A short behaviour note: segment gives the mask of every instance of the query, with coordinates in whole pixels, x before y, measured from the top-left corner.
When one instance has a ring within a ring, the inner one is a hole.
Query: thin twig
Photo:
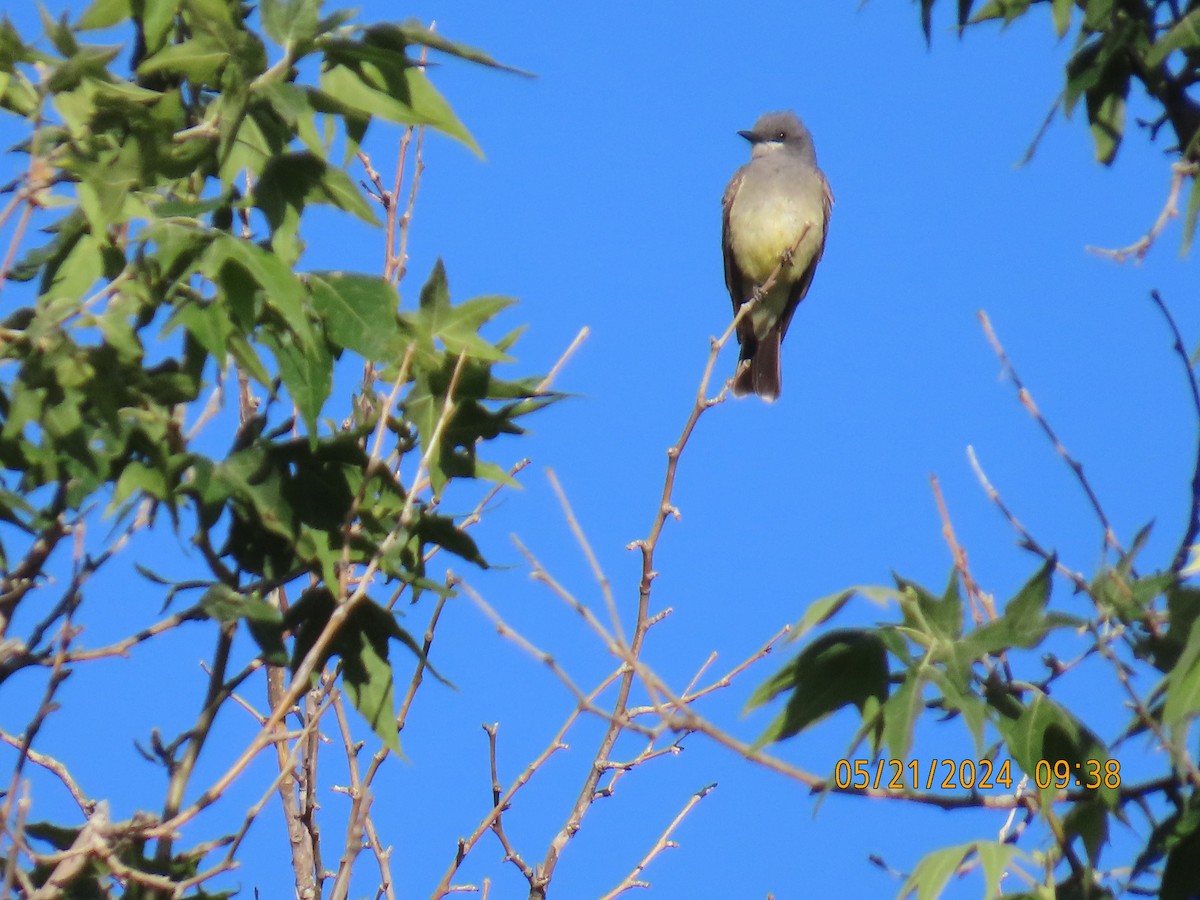
[[[1000,361],[1004,371],[1018,389],[1019,400],[1050,440],[1055,450],[1075,475],[1103,529],[1102,554],[1111,547],[1120,555],[1124,555],[1124,551],[1094,490],[1084,473],[1082,464],[1069,453],[1047,420],[1040,411],[1016,370],[995,333],[986,313],[980,309],[978,316],[987,338]]]
[[[719,353],[744,318],[750,315],[761,297],[769,293],[812,226],[806,224],[799,238],[781,257],[775,269],[747,303],[743,304],[721,337],[710,341],[710,350],[692,409],[675,444],[667,452],[668,458],[662,494],[647,537],[629,544],[628,549],[640,549],[643,558],[637,609],[632,636],[627,651],[627,659],[635,661],[639,659],[646,636],[654,620],[649,611],[651,585],[657,574],[654,568],[654,552],[668,516],[679,517],[672,503],[673,490],[679,459],[701,415],[708,409],[724,400],[731,386],[732,376],[713,399],[707,396],[708,387]],[[594,801],[602,769],[594,764],[586,776],[567,818],[553,839],[531,885],[530,900],[543,900],[564,847],[579,828],[586,811]],[[635,666],[628,666],[619,682],[607,728],[593,757],[598,762],[608,759],[620,735],[631,726],[627,713],[628,702],[635,678]]]
[[[771,653],[778,642],[791,631],[791,624],[784,626],[770,638],[753,654],[735,666],[721,678],[705,687],[689,694],[693,686],[699,679],[698,675],[683,693],[682,698],[685,702],[690,703],[718,690],[729,687],[734,679],[755,663],[763,659]]]
[[[535,393],[540,394],[547,392],[556,379],[561,370],[590,334],[590,327],[583,326],[571,343],[555,363],[547,374],[535,388]]]
[[[649,730],[633,725],[626,718],[618,723],[614,722],[613,714],[596,706],[576,684],[559,664],[553,655],[540,649],[527,638],[507,624],[495,609],[476,591],[468,583],[457,581],[463,590],[493,624],[499,634],[512,642],[545,666],[565,685],[582,709],[608,721],[611,726],[616,725],[623,729],[628,728],[649,735]],[[596,622],[594,615],[590,622]]]
[[[602,896],[600,900],[610,900],[633,888],[650,888],[649,882],[639,880],[641,874],[653,859],[664,850],[679,846],[669,837],[692,809],[717,786],[713,783],[694,793],[684,807],[667,827],[649,851],[626,877],[614,889]]]
[[[1179,215],[1178,201],[1184,181],[1189,177],[1195,177],[1200,168],[1196,163],[1181,161],[1172,164],[1172,177],[1169,192],[1163,207],[1150,229],[1142,238],[1123,248],[1109,249],[1088,245],[1084,249],[1095,254],[1108,257],[1119,264],[1131,258],[1138,264],[1144,259],[1153,244],[1171,220]]]
[[[1187,528],[1174,557],[1170,571],[1179,572],[1184,566],[1190,549],[1195,544],[1200,531],[1200,436],[1198,436],[1196,454],[1191,485],[1191,502]],[[1162,315],[1171,331],[1173,339],[1173,350],[1182,363],[1189,388],[1197,421],[1200,422],[1200,391],[1194,371],[1177,324],[1158,291],[1153,289],[1150,295],[1153,302]]]
[[[24,748],[24,752],[29,761],[53,773],[62,783],[85,816],[90,815],[95,809],[96,801],[90,800],[74,779],[67,767],[60,761],[49,755],[24,747],[24,740],[0,730],[0,740],[20,751]]]
[[[997,618],[993,598],[980,589],[970,570],[966,551],[957,540],[937,475],[931,473],[930,481],[935,500],[942,523],[942,533],[951,551],[955,568],[959,575],[970,599],[975,625]]]
[[[431,895],[431,900],[438,900],[455,889],[451,881],[467,855],[487,831],[491,829],[492,823],[501,812],[509,807],[515,796],[556,752],[568,749],[563,739],[584,711],[583,706],[577,706],[566,718],[545,749],[521,772],[468,837],[459,840],[456,855]],[[621,673],[620,669],[612,673],[598,684],[587,697],[587,706],[593,706],[597,697],[615,682]]]
[[[502,815],[507,807],[501,806],[502,786],[499,780],[496,747],[499,724],[494,722],[491,726],[483,725],[483,729],[488,736],[489,756],[493,806],[496,811],[491,827],[505,852],[505,860],[513,863],[527,880],[531,880],[534,874],[532,868],[512,846],[503,828]]]
[[[624,633],[609,580],[575,515],[555,472],[551,469],[546,469],[547,477],[558,499],[570,529],[587,560],[600,590],[611,620],[616,642],[622,647],[627,646]]]
[[[1089,591],[1089,584],[1082,574],[1065,566],[1053,553],[1042,546],[1016,517],[1005,503],[996,489],[991,483],[978,460],[973,446],[968,445],[967,454],[969,462],[987,497],[998,509],[1018,534],[1021,540],[1021,545],[1046,561],[1056,559],[1056,571],[1072,581],[1077,591],[1084,592]]]

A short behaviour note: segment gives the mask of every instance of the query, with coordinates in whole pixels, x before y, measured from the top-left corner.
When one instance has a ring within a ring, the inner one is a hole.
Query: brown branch
[[[1133,243],[1123,248],[1109,249],[1088,245],[1084,248],[1089,252],[1110,258],[1115,262],[1122,263],[1131,258],[1137,263],[1141,263],[1156,240],[1172,219],[1179,215],[1178,201],[1185,178],[1196,176],[1200,169],[1196,163],[1177,161],[1171,165],[1172,173],[1171,184],[1166,201],[1156,220],[1145,235]]]
[[[497,734],[500,723],[495,723],[490,726],[483,724],[483,729],[488,736],[489,750],[489,763],[491,778],[493,805],[496,812],[491,827],[505,852],[505,860],[513,863],[528,881],[532,881],[534,874],[533,870],[512,846],[503,828],[502,815],[508,806],[501,806],[502,786],[499,780],[496,753]]]
[[[38,707],[20,739],[18,755],[3,806],[0,810],[0,834],[7,832],[12,834],[9,822],[14,802],[18,797],[18,788],[26,762],[31,760],[30,753],[34,740],[48,717],[58,708],[55,697],[60,687],[70,674],[70,670],[66,667],[66,659],[70,644],[78,632],[72,622],[71,614],[72,610],[68,609],[67,616],[60,629],[57,648],[49,677]]]
[[[1009,358],[994,331],[986,313],[980,309],[978,316],[988,340],[1001,363],[1004,372],[1017,387],[1019,400],[1045,433],[1055,450],[1075,475],[1103,529],[1102,553],[1111,547],[1124,556],[1124,551],[1116,537],[1096,493],[1084,473],[1082,464],[1069,453],[1047,420],[1040,411]]]
[[[339,692],[334,691],[332,695],[333,707],[347,762],[349,785],[343,790],[353,801],[348,819],[344,841],[344,847],[330,895],[331,900],[340,900],[346,896],[349,890],[349,882],[355,860],[364,847],[363,837],[369,817],[372,796],[370,790],[363,785],[358,764],[358,757],[363,745],[353,739],[344,707],[341,701]]]
[[[23,752],[29,761],[53,773],[62,783],[85,816],[90,815],[95,809],[96,801],[89,799],[72,776],[66,765],[48,754],[41,753],[25,746],[24,740],[0,730],[0,740],[18,750]]]
[[[514,643],[545,666],[565,685],[577,702],[581,710],[591,713],[622,729],[632,729],[649,737],[649,730],[636,726],[626,718],[619,722],[613,720],[614,714],[599,707],[582,691],[559,664],[553,655],[542,650],[521,634],[506,623],[496,610],[467,583],[456,580],[468,596],[494,625],[498,634]],[[620,672],[628,671],[628,667],[623,665]],[[594,615],[590,622],[596,622]]]
[[[610,900],[633,888],[648,888],[651,884],[640,880],[640,875],[653,859],[665,850],[679,846],[669,837],[690,811],[717,786],[713,783],[693,794],[685,806],[667,827],[650,850],[624,879],[614,889],[602,896],[600,900]]]
[[[637,610],[632,637],[628,646],[627,659],[639,660],[644,641],[653,621],[649,609],[652,582],[658,574],[654,569],[654,552],[668,516],[678,517],[678,510],[671,504],[679,459],[701,415],[708,409],[724,400],[733,378],[726,381],[716,397],[711,399],[706,395],[719,352],[729,340],[742,320],[751,313],[761,297],[769,293],[810,229],[807,224],[796,242],[782,254],[775,269],[749,302],[743,304],[721,337],[710,341],[710,350],[692,409],[675,444],[667,452],[668,458],[662,494],[647,537],[627,545],[629,549],[639,548],[643,557]],[[566,843],[578,830],[584,815],[595,798],[601,769],[594,764],[589,770],[565,822],[553,839],[531,885],[530,900],[544,900],[546,891]],[[598,762],[609,758],[619,736],[632,725],[626,711],[635,676],[635,666],[628,666],[619,683],[608,726],[593,757]]]
[[[697,674],[681,695],[682,701],[689,704],[718,690],[724,689],[732,685],[733,679],[757,662],[767,657],[773,650],[776,644],[791,631],[792,625],[785,625],[762,645],[757,651],[736,665],[723,676],[705,687],[692,692],[694,686],[700,679],[703,668]],[[637,713],[631,710],[631,716]],[[715,659],[715,653],[710,659]],[[706,661],[705,668],[709,665]]]
[[[968,444],[967,453],[969,462],[987,497],[998,509],[1018,534],[1021,540],[1021,545],[1046,561],[1056,559],[1056,570],[1062,575],[1072,581],[1077,591],[1087,592],[1090,586],[1082,574],[1067,567],[1057,560],[1056,556],[1042,546],[1016,517],[1005,503],[988,478],[977,458],[973,447]]]
[[[1186,743],[1170,739],[1163,729],[1161,719],[1150,711],[1130,680],[1126,666],[1116,655],[1110,643],[1124,630],[1124,625],[1110,626],[1110,634],[1100,634],[1098,625],[1092,624],[1089,629],[1095,638],[1097,650],[1110,665],[1127,696],[1138,720],[1157,740],[1160,748],[1168,754],[1175,772],[1183,774],[1193,786],[1193,790],[1200,787],[1200,771],[1186,748]]]
[[[547,477],[558,499],[570,529],[585,556],[600,590],[611,620],[615,644],[623,648],[627,645],[610,582],[603,570],[583,530],[553,469],[547,469]],[[522,547],[519,547],[528,559],[533,560],[532,555]],[[535,573],[545,570],[534,561]]]
[[[937,475],[932,473],[929,478],[942,524],[942,533],[951,552],[955,568],[963,582],[971,603],[974,623],[978,626],[984,622],[994,620],[997,616],[993,598],[980,589],[969,568],[966,550],[958,543]]]
[[[542,766],[557,752],[569,748],[564,742],[565,736],[585,710],[579,705],[570,713],[544,750],[521,772],[468,837],[459,840],[455,857],[444,873],[442,878],[431,894],[431,900],[436,900],[456,890],[451,881],[467,855],[490,828],[496,817],[509,807],[514,797]],[[587,697],[588,705],[593,705],[597,697],[617,680],[622,672],[618,671],[611,674],[597,685]]]
[[[601,639],[610,653],[622,660],[626,660],[628,656],[627,646],[622,639],[614,638],[598,619],[588,606],[579,600],[563,585],[553,577],[516,535],[509,537],[531,567],[531,578],[543,584],[581,616],[588,625]],[[517,642],[528,650],[531,645],[523,639]]]
[[[555,363],[547,374],[535,388],[535,393],[541,394],[548,391],[567,362],[590,335],[590,327],[583,326],[571,343]]]
[[[1200,438],[1198,440],[1191,484],[1191,501],[1187,528],[1177,550],[1171,566],[1171,571],[1178,572],[1183,568],[1190,549],[1200,534]],[[1172,349],[1182,363],[1193,403],[1193,409],[1197,422],[1200,422],[1200,390],[1192,364],[1184,345],[1182,336],[1174,319],[1158,291],[1153,289],[1150,296],[1153,302],[1162,315],[1171,331],[1173,339]]]
[[[284,790],[284,785],[289,786],[290,805],[285,800],[285,809],[297,809],[294,793],[294,772],[307,737],[315,731],[321,719],[331,704],[332,698],[326,695],[316,713],[310,716],[299,732],[275,731],[270,740],[278,748],[286,749],[287,753],[281,757],[278,773],[254,805],[250,807],[239,830],[230,843],[227,860],[231,863],[249,829],[275,792]],[[292,822],[296,822],[302,837],[303,829],[297,812],[288,819],[289,840],[294,835]],[[294,738],[294,744],[288,749],[285,742]]]

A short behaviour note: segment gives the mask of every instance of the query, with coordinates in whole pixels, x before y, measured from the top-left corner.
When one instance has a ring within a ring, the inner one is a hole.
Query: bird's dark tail
[[[781,378],[780,352],[782,336],[781,330],[776,326],[761,340],[748,336],[743,339],[738,367],[733,384],[733,393],[739,397],[753,392],[766,402],[774,402],[780,396],[782,383]]]

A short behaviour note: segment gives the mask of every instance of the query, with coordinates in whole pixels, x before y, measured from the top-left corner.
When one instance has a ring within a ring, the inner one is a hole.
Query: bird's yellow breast
[[[781,273],[780,282],[794,282],[806,268],[820,247],[824,210],[820,198],[794,195],[782,197],[768,192],[755,191],[753,184],[743,184],[730,210],[730,243],[738,267],[754,284],[763,284],[777,268],[784,253],[796,245],[792,271]]]

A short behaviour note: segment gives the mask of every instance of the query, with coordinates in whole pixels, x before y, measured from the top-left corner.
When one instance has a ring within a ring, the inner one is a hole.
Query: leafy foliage
[[[753,695],[751,707],[781,696],[787,701],[759,744],[791,738],[849,703],[859,708],[861,725],[845,755],[851,758],[864,738],[874,756],[907,765],[918,721],[924,716],[964,724],[979,758],[1009,764],[1030,779],[1024,804],[1058,839],[1047,860],[1047,873],[1069,863],[1069,876],[1058,884],[1058,896],[1111,896],[1100,885],[1100,875],[1114,865],[1104,865],[1111,818],[1126,823],[1133,807],[1155,801],[1157,822],[1129,880],[1141,890],[1155,879],[1161,896],[1192,896],[1200,886],[1195,871],[1197,787],[1188,749],[1200,711],[1200,625],[1200,595],[1170,572],[1138,577],[1131,552],[1082,589],[1095,608],[1091,617],[1055,610],[1049,605],[1057,562],[1052,556],[993,617],[974,613],[974,627],[965,627],[960,573],[955,570],[941,595],[899,577],[895,588],[856,589],[812,604],[798,630],[804,632],[833,618],[858,594],[891,601],[900,617],[870,629],[836,629],[818,635]],[[952,872],[981,864],[993,894],[997,871],[1010,864],[1015,847],[971,844],[934,851],[913,870],[901,894],[937,897]],[[1094,701],[1076,712],[1051,695],[1094,657],[1109,660],[1125,683],[1162,675],[1146,703],[1093,688]],[[1162,778],[1134,784],[1118,768],[1127,740],[1149,732],[1163,742]],[[1127,726],[1105,740],[1086,723],[1109,701],[1124,706]],[[919,792],[910,777],[895,795],[916,797]]]
[[[24,241],[6,276],[28,285],[28,303],[7,313],[0,336],[0,518],[7,524],[0,547],[0,639],[26,596],[40,589],[49,559],[97,503],[132,529],[163,523],[200,550],[202,572],[182,583],[151,576],[171,600],[196,589],[203,596],[178,619],[206,621],[230,639],[243,626],[265,663],[315,673],[334,656],[351,700],[386,745],[398,751],[389,645],[396,640],[424,664],[422,649],[387,604],[366,595],[373,584],[446,593],[424,573],[427,554],[439,547],[478,566],[487,565],[473,539],[436,505],[453,480],[509,480],[503,469],[480,457],[481,444],[523,431],[519,420],[555,399],[533,378],[501,379],[515,335],[494,342],[482,333],[513,300],[486,296],[455,304],[440,261],[421,292],[419,308],[403,311],[394,281],[362,272],[302,271],[304,213],[321,204],[375,226],[380,219],[346,167],[376,120],[435,129],[479,150],[416,57],[427,48],[487,66],[499,66],[483,52],[453,42],[414,22],[359,27],[346,12],[322,15],[320,0],[265,0],[254,7],[234,0],[95,0],[76,21],[44,19],[48,51],[26,42],[7,21],[0,25],[0,108],[26,121],[27,177],[8,188],[45,223]],[[22,640],[3,644],[0,681],[22,668],[47,666],[54,653],[54,631],[84,599],[82,584],[108,557],[90,558],[49,617]],[[204,394],[236,377],[242,385],[240,423],[222,441],[202,434]],[[133,825],[124,865],[181,879],[195,874],[197,857],[145,860]],[[368,372],[360,394],[339,414],[330,401],[337,366],[354,358]],[[201,729],[155,751],[174,778],[183,778],[206,736]],[[131,28],[131,72],[120,72],[123,47],[84,43],[88,31]],[[84,866],[70,890],[88,896],[111,871]],[[24,876],[39,885],[50,873],[37,865]],[[293,585],[302,596],[289,609],[284,598]],[[215,694],[229,693],[216,672]]]
[[[1175,0],[967,0],[957,0],[955,17],[960,31],[985,22],[999,21],[1006,25],[1030,13],[1034,6],[1050,6],[1052,28],[1060,39],[1074,31],[1073,52],[1066,66],[1064,91],[1054,105],[1070,117],[1083,99],[1098,161],[1109,165],[1115,158],[1125,134],[1130,86],[1137,82],[1160,111],[1155,120],[1144,123],[1153,139],[1167,125],[1175,140],[1173,151],[1189,164],[1200,164],[1200,102],[1192,95],[1200,77],[1200,7],[1194,2],[1180,3]],[[1193,167],[1191,196],[1185,220],[1185,248],[1189,245],[1200,210],[1200,181]],[[934,0],[919,0],[922,27],[927,41],[932,38]]]

